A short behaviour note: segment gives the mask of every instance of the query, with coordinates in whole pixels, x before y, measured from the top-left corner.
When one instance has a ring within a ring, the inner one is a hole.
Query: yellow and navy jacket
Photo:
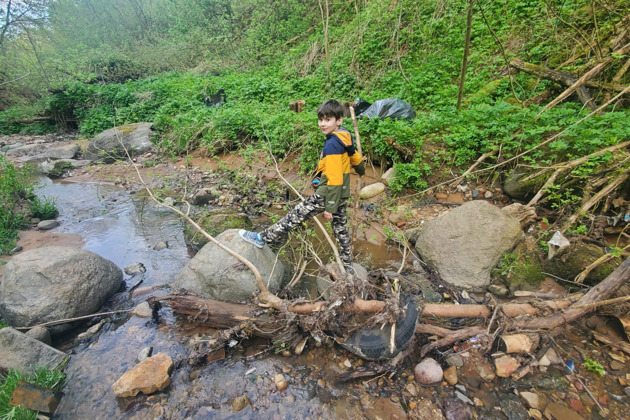
[[[363,175],[365,171],[361,155],[357,152],[352,153],[354,144],[354,141],[350,133],[345,128],[340,128],[339,130],[327,135],[325,144],[320,157],[317,171],[320,178],[320,183],[316,191],[317,194],[325,197],[325,211],[332,213],[336,213],[341,201],[350,197],[350,167],[353,167],[358,174]],[[349,154],[347,147],[351,150]]]

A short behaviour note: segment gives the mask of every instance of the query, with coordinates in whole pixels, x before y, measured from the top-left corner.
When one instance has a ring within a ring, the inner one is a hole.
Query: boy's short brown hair
[[[333,99],[325,101],[317,110],[318,119],[334,117],[335,119],[339,119],[343,118],[344,114],[344,109],[341,103],[338,100]]]

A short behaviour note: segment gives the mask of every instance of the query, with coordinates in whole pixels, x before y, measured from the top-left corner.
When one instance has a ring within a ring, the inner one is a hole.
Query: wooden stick
[[[561,232],[564,232],[573,225],[578,218],[584,213],[597,204],[601,199],[605,197],[614,190],[626,180],[630,171],[626,171],[613,180],[605,187],[592,197],[587,202],[582,205],[580,209],[576,212],[566,221],[561,229]]]
[[[360,174],[357,179],[356,188],[354,198],[354,208],[352,225],[351,246],[351,252],[354,252],[354,246],[356,238],[357,233],[358,221],[359,197],[360,190],[362,189],[362,177]],[[352,120],[355,136],[357,150],[362,159],[363,158],[360,138],[354,107],[350,106],[349,108]]]
[[[570,95],[577,89],[585,83],[585,81],[596,75],[607,65],[615,59],[614,55],[623,55],[630,50],[630,43],[629,43],[615,51],[592,69],[586,73],[581,77],[571,86],[562,93],[555,99],[548,104],[535,116],[538,117],[543,113],[550,109]]]
[[[485,327],[476,326],[460,330],[455,331],[447,336],[441,339],[429,344],[425,345],[421,348],[421,356],[425,355],[432,350],[437,348],[446,346],[451,344],[457,341],[463,340],[485,332]]]
[[[27,327],[14,327],[14,329],[19,330],[29,330],[35,327],[45,327],[63,324],[76,321],[82,320],[89,319],[99,316],[103,316],[129,312],[134,309],[129,309],[127,310],[122,310],[106,312],[98,313],[82,316],[71,318],[52,321]]]
[[[607,299],[612,295],[625,283],[630,279],[630,259],[626,259],[618,268],[601,282],[586,293],[576,304],[580,306],[579,308],[570,308],[565,311],[551,315],[546,317],[526,320],[516,320],[514,327],[525,329],[553,329],[559,326],[573,321],[593,310],[590,304]]]
[[[588,266],[580,273],[576,277],[574,280],[577,283],[583,283],[583,282],[591,271],[599,266],[616,257],[611,253],[607,253],[596,260]],[[630,244],[622,249],[624,251],[630,249]]]

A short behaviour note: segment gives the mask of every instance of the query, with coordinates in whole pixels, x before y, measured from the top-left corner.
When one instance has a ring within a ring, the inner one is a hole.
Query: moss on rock
[[[606,253],[597,245],[585,243],[581,241],[577,241],[565,249],[551,260],[545,260],[543,266],[542,270],[559,277],[571,281],[585,269],[589,265]],[[619,265],[618,261],[612,260],[599,266],[589,273],[585,281],[586,284],[597,284],[608,276]]]
[[[194,218],[201,227],[212,236],[216,236],[222,232],[229,229],[252,229],[252,222],[247,215],[231,208],[222,208],[205,211],[199,214]],[[202,248],[209,240],[194,228],[187,224],[184,230],[185,242],[194,249],[198,250]]]

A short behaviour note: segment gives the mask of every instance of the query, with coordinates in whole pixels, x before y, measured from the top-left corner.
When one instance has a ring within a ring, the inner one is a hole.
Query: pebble
[[[624,392],[629,399],[630,397],[630,387],[626,387],[624,390]]]
[[[405,388],[410,395],[414,397],[418,396],[417,395],[417,391],[415,385],[411,383],[408,383]]]
[[[51,336],[49,331],[47,328],[40,326],[36,326],[24,333],[28,336],[48,345],[51,345]]]
[[[50,230],[55,228],[59,226],[60,224],[58,221],[54,220],[46,220],[39,222],[37,225],[38,229],[43,230]]]
[[[282,372],[286,374],[290,373],[291,372],[291,368],[287,366],[283,366],[282,368]]]
[[[452,355],[447,356],[446,361],[450,366],[458,367],[462,367],[464,363],[463,364],[463,360],[461,356],[456,354],[450,354]]]
[[[417,382],[423,385],[433,385],[441,382],[443,378],[443,371],[440,365],[433,358],[427,358],[422,361],[415,366],[414,371],[414,376]]]
[[[465,403],[470,405],[474,405],[473,401],[471,400],[466,396],[460,392],[459,391],[455,391],[454,395],[460,400]]]
[[[154,348],[149,346],[142,349],[139,353],[136,359],[136,363],[139,363],[151,356]]]
[[[275,375],[274,380],[276,387],[278,391],[282,391],[287,388],[288,384],[282,374],[279,374]]]
[[[151,318],[153,312],[151,308],[148,303],[148,302],[145,301],[135,307],[132,311],[132,315],[133,315],[140,318]]]
[[[467,390],[465,386],[461,384],[456,384],[458,385],[455,385],[456,390],[464,394],[467,394]]]
[[[158,251],[169,248],[168,247],[168,243],[165,241],[159,241],[152,249]]]
[[[451,366],[445,370],[444,373],[444,378],[450,385],[454,385],[458,383],[457,369],[455,366]]]
[[[232,408],[233,412],[236,412],[240,411],[249,405],[250,405],[250,401],[246,395],[245,395],[238,397],[234,400],[232,404]]]

